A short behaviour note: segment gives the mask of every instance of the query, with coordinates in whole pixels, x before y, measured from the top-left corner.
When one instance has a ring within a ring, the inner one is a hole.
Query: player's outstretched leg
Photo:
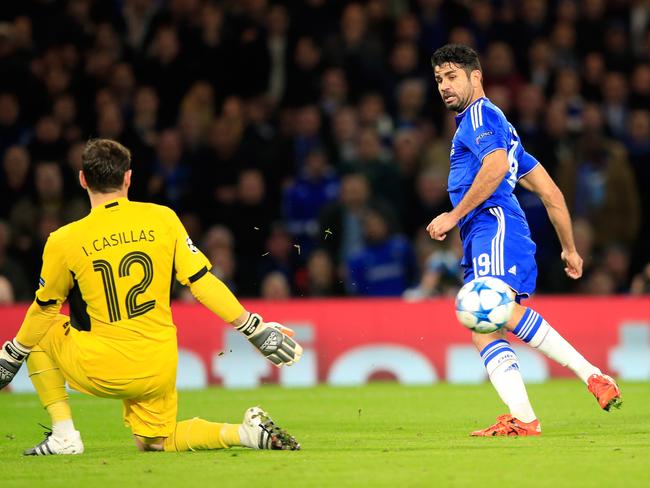
[[[75,429],[68,401],[64,377],[56,365],[41,347],[35,346],[32,350],[27,360],[29,374],[41,402],[48,412],[52,422],[52,429],[45,432],[46,438],[35,446],[24,451],[24,455],[83,454],[84,446],[79,432]]]
[[[504,333],[500,331],[492,334],[473,334],[473,342],[479,350],[491,382],[504,403],[508,406],[510,413],[497,418],[497,422],[490,427],[472,432],[471,436],[508,436],[541,435],[541,427],[531,406],[520,371],[517,357],[510,345],[503,337]]]
[[[186,451],[218,449],[240,446],[256,449],[299,450],[301,446],[294,437],[276,425],[267,413],[259,407],[252,407],[246,410],[242,424],[230,424],[210,422],[199,418],[195,418],[178,422],[172,435],[164,439],[162,447],[164,451]],[[159,450],[154,446],[148,445],[144,450]]]
[[[560,364],[570,369],[587,385],[589,390],[596,398],[601,408],[608,411],[613,407],[618,408],[622,405],[620,388],[612,378],[604,374],[595,366],[588,361],[545,320],[536,311],[517,304],[512,321],[508,325],[513,327],[512,332],[520,339]]]
[[[268,414],[259,407],[251,407],[245,412],[243,421],[239,429],[239,432],[242,445],[248,447],[255,449],[294,450],[300,450],[300,445],[296,439],[285,430],[275,424]]]
[[[588,379],[587,383],[589,391],[594,395],[602,409],[609,412],[611,408],[619,408],[622,406],[621,391],[614,379],[607,375],[603,374],[593,374]]]

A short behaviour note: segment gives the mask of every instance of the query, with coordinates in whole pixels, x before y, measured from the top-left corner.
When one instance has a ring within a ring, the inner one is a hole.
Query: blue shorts
[[[489,276],[499,278],[509,285],[516,293],[518,298],[524,298],[530,296],[535,290],[537,271],[535,256],[536,245],[531,238],[527,222],[523,216],[514,215],[501,207],[491,207],[482,210],[473,217],[461,230],[461,238],[463,242],[464,255],[461,264],[464,270],[464,282],[467,283],[476,277]]]

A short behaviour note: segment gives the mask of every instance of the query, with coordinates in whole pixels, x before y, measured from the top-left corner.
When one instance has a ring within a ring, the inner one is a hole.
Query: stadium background
[[[259,403],[298,437],[304,448],[298,454],[237,449],[165,457],[137,453],[120,419],[121,403],[82,395],[71,395],[71,404],[87,450],[83,456],[24,459],[19,454],[41,437],[36,423],[50,421],[33,393],[0,394],[0,461],[3,487],[172,486],[250,486],[253,482],[300,486],[415,486],[646,487],[650,409],[650,338],[648,170],[650,68],[647,1],[530,1],[372,0],[355,4],[333,0],[286,1],[22,0],[0,2],[0,323],[0,343],[14,335],[34,294],[43,242],[50,231],[87,211],[87,200],[76,183],[80,152],[87,137],[114,137],[131,148],[134,156],[134,198],[164,202],[178,210],[195,240],[215,264],[214,272],[245,299],[245,306],[295,328],[306,354],[293,368],[273,369],[237,334],[179,291],[173,307],[180,347],[179,387],[200,389],[179,394],[179,415],[238,422],[243,409]],[[465,436],[503,411],[466,331],[456,323],[450,296],[457,287],[457,236],[437,247],[420,230],[447,203],[445,185],[452,120],[435,94],[428,60],[433,50],[449,39],[475,45],[482,54],[489,96],[508,113],[526,144],[560,182],[576,218],[576,237],[587,266],[587,277],[573,284],[563,278],[554,237],[538,200],[519,193],[539,245],[540,292],[532,305],[593,362],[621,379],[625,405],[620,412],[604,414],[577,379],[539,382],[568,372],[513,339],[544,434],[541,438],[477,439]],[[382,234],[382,219],[389,222],[401,259],[390,262]],[[13,392],[31,391],[25,367],[11,385]],[[276,381],[283,385],[241,389],[203,388],[206,384],[245,387]],[[361,219],[369,219],[373,243],[362,242]],[[402,382],[353,385],[392,376]],[[358,249],[366,249],[366,260],[349,261]]]
[[[574,217],[577,248],[585,260],[585,277],[575,283],[564,276],[556,237],[539,200],[528,192],[517,190],[538,247],[540,309],[576,346],[625,379],[650,379],[650,297],[590,297],[586,295],[646,295],[650,293],[650,194],[645,187],[650,178],[650,11],[646,1],[559,0],[487,1],[398,0],[332,1],[71,0],[4,2],[0,8],[0,284],[1,340],[14,334],[38,280],[42,249],[49,232],[89,211],[87,199],[77,182],[81,152],[88,137],[116,138],[132,150],[134,175],[131,198],[167,204],[179,213],[193,239],[214,264],[212,271],[239,296],[261,300],[248,303],[274,320],[298,326],[313,354],[292,382],[331,381],[331,366],[347,347],[392,345],[387,364],[353,363],[370,378],[381,369],[404,382],[479,381],[485,377],[476,355],[453,349],[459,344],[469,347],[469,336],[455,324],[450,298],[459,287],[459,240],[456,232],[443,243],[432,242],[423,229],[434,216],[449,208],[446,186],[450,140],[456,127],[434,88],[429,58],[435,49],[448,41],[472,45],[481,53],[487,94],[514,123],[527,150],[540,160],[562,188]],[[252,373],[229,384],[243,386],[283,379],[250,362],[252,356],[233,354],[227,328],[206,339],[214,320],[200,314],[190,295],[177,286],[175,314],[182,352],[180,379],[205,378],[190,386],[229,382],[224,363]],[[542,359],[530,356],[531,381],[561,373]],[[428,376],[400,377],[400,360],[418,358]],[[348,312],[346,321],[331,315],[333,309]]]
[[[214,272],[239,295],[271,298],[329,296],[406,296],[413,299],[453,293],[458,286],[458,249],[455,237],[438,246],[424,234],[424,226],[449,204],[445,191],[453,116],[445,110],[434,87],[429,59],[434,49],[449,41],[472,45],[481,53],[488,96],[504,110],[519,132],[526,148],[544,164],[563,190],[575,219],[577,245],[586,262],[585,278],[575,283],[564,278],[556,238],[539,201],[529,193],[517,192],[538,244],[539,293],[641,294],[650,292],[650,195],[645,186],[650,179],[650,39],[647,1],[480,1],[402,0],[273,2],[269,1],[134,0],[114,1],[72,0],[4,2],[0,10],[0,155],[3,162],[0,195],[0,303],[30,300],[38,277],[42,247],[50,231],[85,214],[89,205],[76,180],[83,144],[89,137],[109,137],[124,143],[133,153],[134,185],[131,198],[163,203],[177,210],[193,238],[214,263]]]

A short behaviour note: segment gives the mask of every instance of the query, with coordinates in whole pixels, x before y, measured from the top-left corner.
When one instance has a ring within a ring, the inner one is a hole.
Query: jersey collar
[[[120,206],[129,201],[127,197],[120,197],[105,202],[91,209],[91,212],[95,212],[107,209],[113,209]]]
[[[472,106],[478,103],[482,100],[489,100],[484,96],[479,98],[466,107],[463,111],[455,116],[455,118],[457,126],[459,125],[466,114]]]

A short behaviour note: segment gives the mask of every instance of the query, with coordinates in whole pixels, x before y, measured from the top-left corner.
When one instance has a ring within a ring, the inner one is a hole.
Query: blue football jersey
[[[485,208],[499,206],[524,218],[524,214],[513,192],[518,180],[530,172],[539,162],[525,151],[515,129],[507,120],[502,111],[487,98],[483,97],[475,101],[461,113],[456,116],[457,129],[452,141],[450,157],[450,171],[448,181],[448,191],[454,208],[460,202],[471,186],[481,166],[483,158],[496,150],[501,149],[506,151],[509,164],[508,172],[493,194],[459,221],[460,227],[471,220],[476,213]]]

